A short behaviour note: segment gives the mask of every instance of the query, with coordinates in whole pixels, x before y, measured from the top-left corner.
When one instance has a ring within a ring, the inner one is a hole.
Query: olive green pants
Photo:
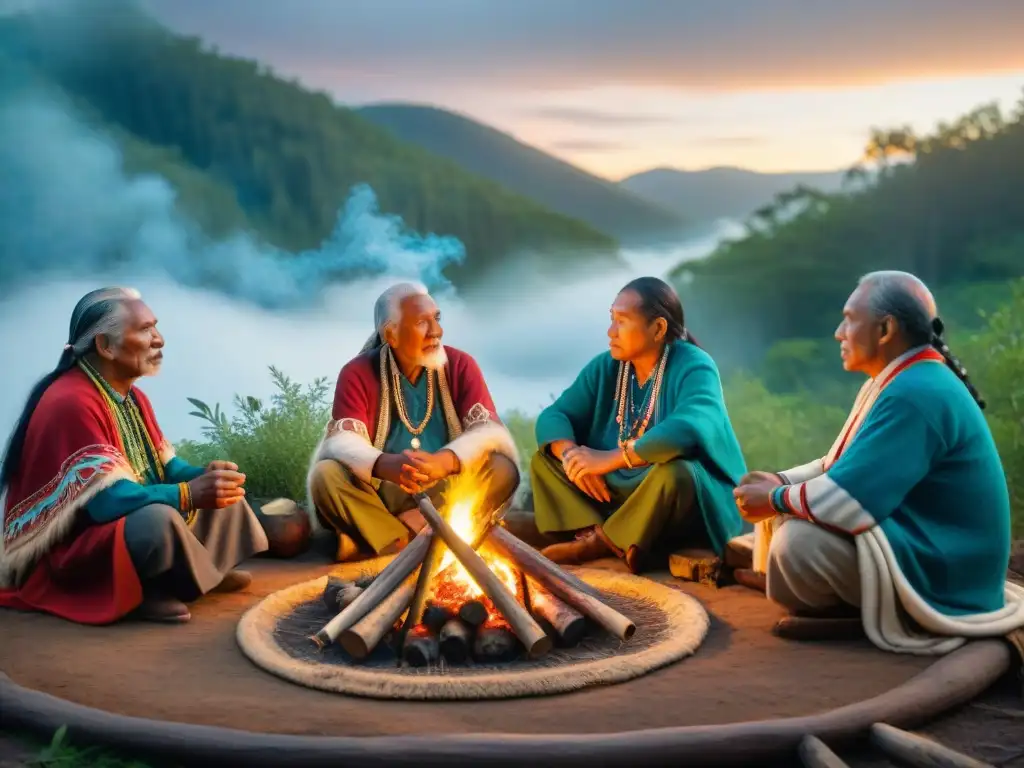
[[[684,546],[708,547],[708,538],[700,509],[695,497],[693,478],[687,461],[679,460],[653,465],[637,482],[622,484],[613,481],[608,483],[611,501],[606,503],[592,499],[568,479],[560,462],[545,451],[537,451],[531,463],[531,478],[536,524],[541,533],[576,531],[594,526],[601,526],[607,538],[624,554],[633,546],[642,552],[667,552]]]
[[[325,527],[337,533],[350,535],[357,543],[364,543],[376,554],[382,554],[398,541],[409,539],[410,530],[396,515],[417,508],[416,500],[392,482],[379,482],[377,487],[359,479],[339,462],[328,459],[316,463],[311,479],[311,494],[318,518]],[[481,474],[488,484],[485,494],[485,507],[490,511],[502,505],[514,494],[519,482],[519,472],[514,462],[501,454],[491,454],[484,464]],[[440,511],[443,507],[443,497],[449,482],[442,481],[428,490],[427,495]]]

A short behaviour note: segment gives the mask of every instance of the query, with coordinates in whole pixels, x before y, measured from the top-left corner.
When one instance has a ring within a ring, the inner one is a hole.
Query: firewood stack
[[[601,601],[601,593],[577,577],[565,571],[500,526],[487,530],[476,543],[462,540],[435,509],[427,496],[420,496],[419,507],[428,524],[371,582],[348,582],[330,576],[322,598],[333,618],[310,639],[321,649],[337,641],[354,660],[366,659],[382,642],[393,649],[399,664],[423,668],[443,662],[451,665],[508,661],[524,655],[532,660],[543,656],[556,647],[571,647],[579,644],[595,625],[625,641],[636,631],[632,621]],[[477,550],[485,546],[517,571],[517,585],[513,590],[497,576]],[[444,551],[450,551],[483,595],[467,596],[465,586],[452,577],[456,562],[438,573]]]

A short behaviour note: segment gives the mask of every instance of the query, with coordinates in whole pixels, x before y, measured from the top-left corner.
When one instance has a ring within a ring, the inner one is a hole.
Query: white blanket
[[[1003,608],[989,613],[951,617],[938,612],[919,596],[900,570],[893,551],[881,528],[877,526],[855,537],[861,583],[861,613],[863,625],[868,638],[881,650],[919,655],[942,655],[957,649],[969,639],[1004,636],[1017,629],[1024,628],[1024,587],[1007,581],[1004,588],[1005,604]],[[907,621],[908,616],[921,628],[915,628]]]

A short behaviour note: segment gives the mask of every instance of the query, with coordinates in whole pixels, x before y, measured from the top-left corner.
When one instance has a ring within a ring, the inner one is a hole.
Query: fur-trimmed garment
[[[113,415],[99,390],[82,369],[75,367],[58,378],[44,393],[30,419],[18,469],[6,489],[3,500],[2,548],[0,559],[0,607],[24,608],[28,606],[84,623],[101,624],[117,620],[138,606],[142,599],[142,587],[129,556],[124,537],[124,517],[98,525],[88,519],[85,506],[101,492],[122,480],[137,482],[139,478],[129,461]],[[165,465],[175,457],[173,448],[160,431],[148,398],[137,387],[132,392],[158,460]]]
[[[779,474],[785,484],[772,491],[772,506],[783,514],[758,527],[759,566],[768,554],[768,595],[772,596],[772,560],[780,555],[770,537],[779,519],[798,518],[848,543],[859,574],[861,616],[867,635],[877,647],[894,652],[937,655],[951,651],[969,639],[1005,635],[1024,626],[1024,589],[1005,580],[1010,548],[1010,505],[1005,477],[992,435],[976,402],[936,350],[926,347],[907,352],[864,386],[838,439],[824,458]],[[790,576],[800,582],[800,567],[813,568],[812,559],[795,552]],[[839,566],[828,562],[830,573]]]
[[[392,384],[386,371],[382,370],[383,346],[360,354],[343,367],[337,379],[331,418],[311,459],[310,474],[320,460],[333,459],[344,465],[357,477],[371,483],[374,464],[382,453],[396,417]],[[493,451],[500,453],[519,465],[515,442],[499,417],[479,366],[471,355],[446,345],[447,363],[437,378],[435,416],[443,414],[448,441],[443,447],[452,451],[464,467],[475,465]],[[424,450],[437,450],[442,447],[425,446]]]

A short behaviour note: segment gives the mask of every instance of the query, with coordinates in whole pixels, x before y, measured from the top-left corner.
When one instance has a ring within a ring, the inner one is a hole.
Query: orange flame
[[[472,543],[483,534],[491,511],[484,507],[485,496],[483,479],[475,472],[464,472],[457,475],[445,493],[446,521],[463,541]],[[463,600],[477,599],[484,595],[478,584],[450,550],[446,549],[434,580],[435,592],[440,575],[445,583],[445,593],[452,589]],[[519,579],[516,571],[508,561],[485,544],[478,551],[490,569],[514,595],[519,595]]]

